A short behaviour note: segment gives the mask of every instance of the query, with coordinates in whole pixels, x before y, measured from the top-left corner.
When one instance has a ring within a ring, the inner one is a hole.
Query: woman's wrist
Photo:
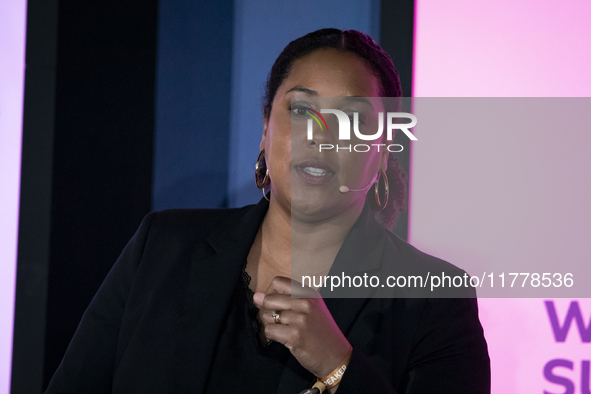
[[[339,346],[339,348],[334,350],[333,354],[327,354],[324,361],[325,361],[322,366],[324,367],[322,370],[314,372],[318,378],[323,378],[328,376],[342,365],[344,360],[347,358],[352,349],[352,345],[348,341],[342,345],[344,346]]]
[[[317,377],[317,381],[321,382],[325,385],[327,390],[332,393],[334,389],[338,386],[346,370],[350,360],[352,352],[352,345],[348,345],[350,346],[349,350],[344,358],[332,372],[322,377]]]

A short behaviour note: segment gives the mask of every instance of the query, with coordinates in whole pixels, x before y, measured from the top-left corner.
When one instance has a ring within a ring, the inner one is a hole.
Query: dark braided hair
[[[389,55],[369,36],[361,32],[353,30],[344,31],[332,28],[327,28],[312,32],[289,43],[275,61],[267,80],[263,106],[264,117],[268,119],[271,113],[273,101],[279,87],[288,76],[292,66],[295,61],[319,49],[331,48],[346,52],[350,52],[365,60],[381,83],[380,97],[401,97],[402,93],[399,75]],[[371,188],[365,201],[378,213],[376,217],[386,229],[393,228],[400,212],[404,210],[406,205],[407,185],[407,176],[395,154],[390,154],[386,173],[389,183],[389,199],[386,207],[383,211],[376,205],[374,194]]]

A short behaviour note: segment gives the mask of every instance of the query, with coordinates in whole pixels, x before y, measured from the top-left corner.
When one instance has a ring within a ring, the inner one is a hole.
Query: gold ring
[[[274,320],[275,325],[276,324],[281,324],[280,310],[275,310],[272,312],[272,316]]]

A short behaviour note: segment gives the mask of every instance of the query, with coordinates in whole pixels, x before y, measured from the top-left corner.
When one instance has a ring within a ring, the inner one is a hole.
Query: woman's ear
[[[260,148],[261,152],[264,149],[268,126],[269,120],[265,110],[263,116],[263,134],[261,139]]]

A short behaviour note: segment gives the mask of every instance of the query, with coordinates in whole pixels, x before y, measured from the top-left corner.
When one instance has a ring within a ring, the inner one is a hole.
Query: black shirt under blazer
[[[268,202],[263,199],[257,204],[238,209],[203,209],[162,211],[147,215],[113,267],[90,304],[46,393],[203,393],[233,291],[240,277],[244,262],[268,207]],[[335,321],[354,348],[350,362],[338,390],[339,394],[366,393],[420,393],[479,394],[490,393],[490,362],[475,298],[325,298],[325,302]],[[465,272],[450,264],[421,252],[384,229],[364,210],[339,252],[334,264],[351,257],[364,256],[363,271],[368,272],[383,264],[398,264],[461,275]],[[311,385],[315,378],[290,355],[278,387],[277,393],[295,394]],[[355,235],[366,250],[347,250],[347,240]]]

